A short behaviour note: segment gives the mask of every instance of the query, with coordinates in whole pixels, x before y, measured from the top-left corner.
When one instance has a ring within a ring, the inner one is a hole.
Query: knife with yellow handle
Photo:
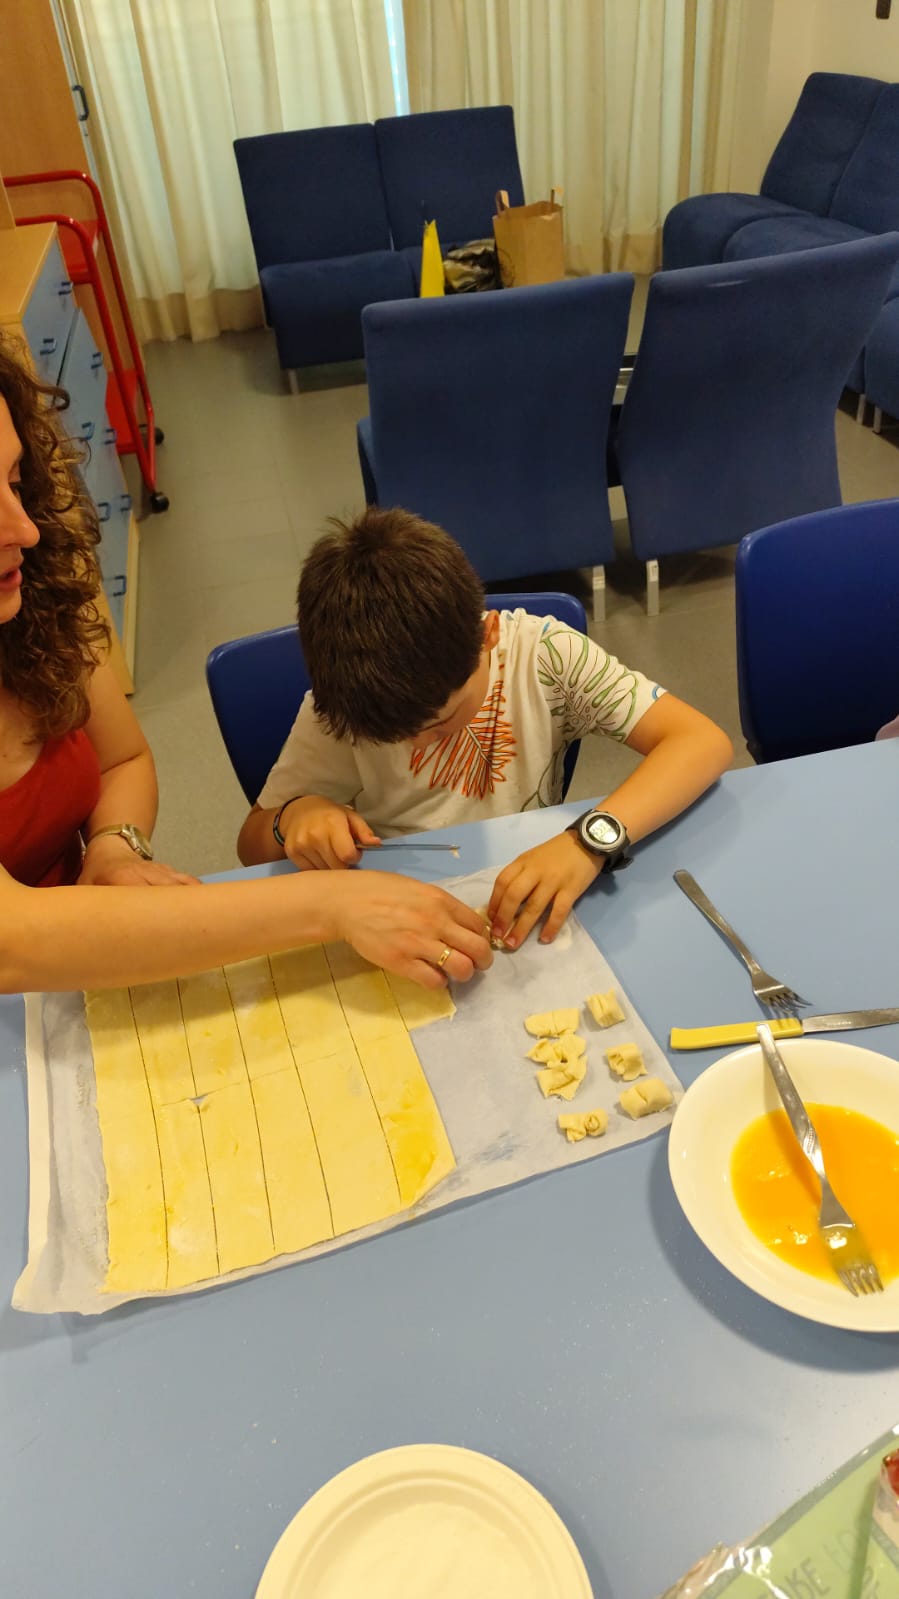
[[[811,1033],[838,1032],[899,1023],[899,1007],[828,1014],[801,1018],[793,1017],[775,1020],[760,1017],[759,1022],[765,1021],[776,1041]],[[669,1048],[684,1050],[716,1047],[757,1042],[757,1023],[751,1022],[689,1029],[671,1028]]]

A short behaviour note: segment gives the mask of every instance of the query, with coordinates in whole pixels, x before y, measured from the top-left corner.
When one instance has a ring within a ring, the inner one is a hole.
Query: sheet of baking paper
[[[605,1153],[658,1131],[670,1122],[674,1108],[633,1122],[616,1107],[622,1084],[610,1074],[603,1054],[608,1047],[631,1041],[641,1047],[648,1073],[668,1083],[676,1103],[683,1091],[663,1052],[632,1007],[630,999],[589,934],[573,915],[553,946],[541,946],[533,935],[518,953],[497,953],[491,971],[455,988],[456,1014],[413,1031],[413,1042],[435,1098],[455,1156],[456,1168],[414,1206],[355,1231],[192,1286],[200,1288],[308,1259],[460,1200]],[[16,1287],[12,1303],[26,1311],[99,1313],[130,1298],[149,1297],[139,1292],[111,1293],[104,1287],[109,1266],[105,1172],[96,1103],[92,1055],[82,995],[28,996],[27,1019],[31,1186],[28,1263]],[[542,1096],[526,1052],[533,1042],[524,1029],[524,1017],[536,1011],[582,1005],[588,994],[616,987],[626,1021],[601,1031],[582,1009],[581,1032],[587,1042],[587,1077],[571,1103]],[[608,1111],[610,1125],[604,1137],[569,1144],[557,1128],[558,1113],[598,1108]],[[487,902],[495,873],[486,872],[448,882],[453,892],[473,907]]]

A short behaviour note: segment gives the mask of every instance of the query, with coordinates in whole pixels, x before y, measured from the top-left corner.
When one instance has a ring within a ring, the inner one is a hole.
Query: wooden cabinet
[[[106,410],[107,370],[82,310],[76,307],[54,227],[51,223],[0,229],[0,329],[25,343],[38,376],[47,382],[60,384],[70,395],[70,405],[62,420],[71,436],[84,442],[89,454],[81,471],[85,486],[96,506],[102,534],[99,555],[106,604],[114,631],[112,662],[127,692],[133,689],[138,549],[138,530],[116,450],[115,435]]]

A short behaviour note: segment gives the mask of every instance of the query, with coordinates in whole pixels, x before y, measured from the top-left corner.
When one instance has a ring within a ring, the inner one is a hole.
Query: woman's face
[[[38,543],[39,533],[21,505],[20,468],[22,448],[5,399],[0,396],[0,625],[10,620],[19,612],[21,604],[22,568],[24,551]]]

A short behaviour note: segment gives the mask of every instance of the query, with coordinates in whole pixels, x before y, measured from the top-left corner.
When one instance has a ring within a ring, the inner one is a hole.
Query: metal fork
[[[821,1192],[818,1226],[836,1272],[844,1286],[854,1295],[883,1291],[883,1284],[860,1230],[836,1197],[827,1177],[818,1136],[767,1024],[762,1023],[757,1030],[764,1058],[773,1078],[802,1152],[819,1179]]]
[[[681,869],[674,873],[674,880],[689,899],[728,941],[749,971],[753,993],[759,1003],[782,1014],[792,1014],[797,1008],[810,1004],[791,988],[764,970],[741,938],[716,908],[689,872]]]

